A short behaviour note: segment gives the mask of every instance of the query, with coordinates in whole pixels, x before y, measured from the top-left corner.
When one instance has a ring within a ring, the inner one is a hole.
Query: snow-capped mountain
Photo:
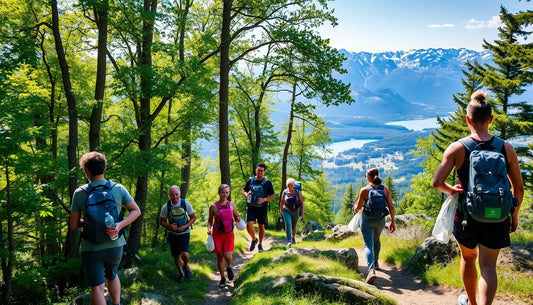
[[[341,48],[340,52],[344,54],[347,59],[343,64],[348,73],[337,76],[346,83],[351,83],[352,93],[357,102],[352,105],[345,105],[335,109],[324,109],[324,114],[331,118],[342,119],[336,115],[358,117],[373,117],[387,115],[385,121],[435,116],[455,109],[455,105],[452,101],[452,94],[465,91],[460,80],[464,77],[462,70],[466,69],[465,63],[477,61],[481,63],[489,62],[491,58],[490,52],[486,51],[480,52],[464,49],[425,49],[377,53],[359,52],[350,52]]]

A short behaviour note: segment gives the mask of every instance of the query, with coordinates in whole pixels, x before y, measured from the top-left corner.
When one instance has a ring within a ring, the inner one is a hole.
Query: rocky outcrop
[[[456,243],[452,241],[445,243],[439,241],[433,237],[429,237],[424,241],[422,245],[418,247],[414,255],[406,265],[406,269],[414,273],[419,273],[425,270],[430,265],[437,263],[444,265],[448,264],[452,259],[459,254],[459,251]]]
[[[295,289],[303,293],[317,293],[326,299],[337,302],[342,301],[349,304],[392,304],[381,298],[382,295],[378,289],[370,285],[363,282],[347,278],[325,276],[309,273],[296,274],[295,281]]]
[[[344,225],[336,225],[333,229],[332,234],[326,236],[326,240],[329,241],[333,242],[337,242],[355,235],[357,234],[351,230],[348,226]]]
[[[305,248],[291,248],[287,250],[281,255],[273,259],[274,263],[282,261],[286,259],[291,255],[302,256],[306,256],[316,258],[320,256],[324,256],[336,260],[348,268],[357,271],[358,261],[358,256],[356,251],[352,248],[345,248],[332,250],[322,251],[312,247],[307,247]]]
[[[307,235],[313,232],[318,231],[324,231],[324,228],[319,223],[315,221],[309,220],[302,231],[302,235]]]

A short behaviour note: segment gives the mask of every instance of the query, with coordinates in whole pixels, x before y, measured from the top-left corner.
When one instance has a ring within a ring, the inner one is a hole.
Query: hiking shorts
[[[510,235],[509,231],[510,227],[510,222],[508,219],[502,222],[496,223],[484,223],[476,221],[469,216],[467,220],[468,224],[463,228],[461,223],[462,219],[462,213],[458,212],[455,217],[453,233],[458,243],[470,249],[474,249],[480,244],[491,249],[501,249],[510,246]]]
[[[87,276],[89,287],[95,287],[105,283],[105,280],[112,280],[117,276],[117,272],[123,253],[123,247],[121,246],[101,250],[81,252],[82,265]]]
[[[219,232],[213,229],[212,233],[213,241],[214,239],[215,248],[212,252],[212,253],[223,252],[233,252],[234,250],[234,234],[233,232],[225,233]]]
[[[247,206],[246,213],[246,221],[249,222],[251,221],[254,222],[257,220],[258,224],[262,224],[262,225],[266,224],[266,219],[267,217],[268,207],[266,203],[261,206],[257,207],[251,206]]]
[[[167,239],[171,250],[171,254],[174,258],[175,257],[179,256],[182,252],[189,252],[190,233],[183,234],[179,235],[171,233],[168,233]]]

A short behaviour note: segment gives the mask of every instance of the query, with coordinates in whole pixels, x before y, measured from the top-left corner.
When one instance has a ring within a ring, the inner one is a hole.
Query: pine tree
[[[348,224],[351,219],[353,215],[353,207],[357,202],[357,191],[354,192],[353,185],[349,184],[346,188],[344,198],[341,209],[338,212],[335,218],[335,222],[339,224]]]

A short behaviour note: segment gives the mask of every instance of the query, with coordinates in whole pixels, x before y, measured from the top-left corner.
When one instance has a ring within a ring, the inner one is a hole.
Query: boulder
[[[419,220],[434,221],[433,219],[429,217],[424,214],[401,214],[399,215],[395,215],[395,220],[396,226],[397,228],[410,226],[414,222],[418,221]],[[390,214],[386,217],[386,222],[390,224],[391,218]]]
[[[161,295],[150,293],[146,293],[145,291],[142,296],[141,302],[138,304],[143,305],[171,305],[171,304],[170,300],[166,297]]]
[[[294,279],[291,275],[287,275],[282,277],[271,281],[263,287],[263,290],[265,294],[271,294],[283,289],[288,286],[293,286],[294,284]]]
[[[274,263],[282,261],[292,255],[300,256],[317,257],[321,255],[325,256],[331,259],[335,259],[348,268],[357,271],[358,261],[358,256],[356,250],[353,248],[347,248],[331,250],[321,251],[315,248],[311,247],[305,248],[291,248],[287,250],[281,255],[273,259]]]
[[[337,242],[355,235],[356,233],[351,230],[348,226],[344,225],[336,225],[333,229],[333,231],[331,235],[326,236],[326,240],[328,241]]]
[[[302,238],[303,241],[320,241],[325,240],[325,231],[315,231],[307,235]]]
[[[419,273],[425,270],[427,266],[437,263],[444,265],[448,264],[452,259],[459,254],[459,251],[456,243],[452,241],[445,243],[439,241],[433,237],[429,237],[424,241],[422,245],[418,247],[414,255],[406,265],[406,269],[414,273]]]
[[[335,250],[336,254],[336,260],[343,264],[344,265],[348,268],[353,270],[358,271],[358,256],[356,250],[353,248],[342,248],[344,249],[339,249]]]
[[[326,225],[326,230],[331,230],[337,225],[334,223],[330,223]]]
[[[302,235],[307,235],[313,232],[318,231],[324,231],[324,228],[319,223],[315,221],[309,220],[306,224],[302,232]]]
[[[363,282],[347,278],[333,277],[320,275],[309,273],[296,274],[295,281],[295,289],[303,293],[319,294],[324,298],[336,302],[341,301],[350,304],[381,304],[380,296],[383,296],[376,287]]]

